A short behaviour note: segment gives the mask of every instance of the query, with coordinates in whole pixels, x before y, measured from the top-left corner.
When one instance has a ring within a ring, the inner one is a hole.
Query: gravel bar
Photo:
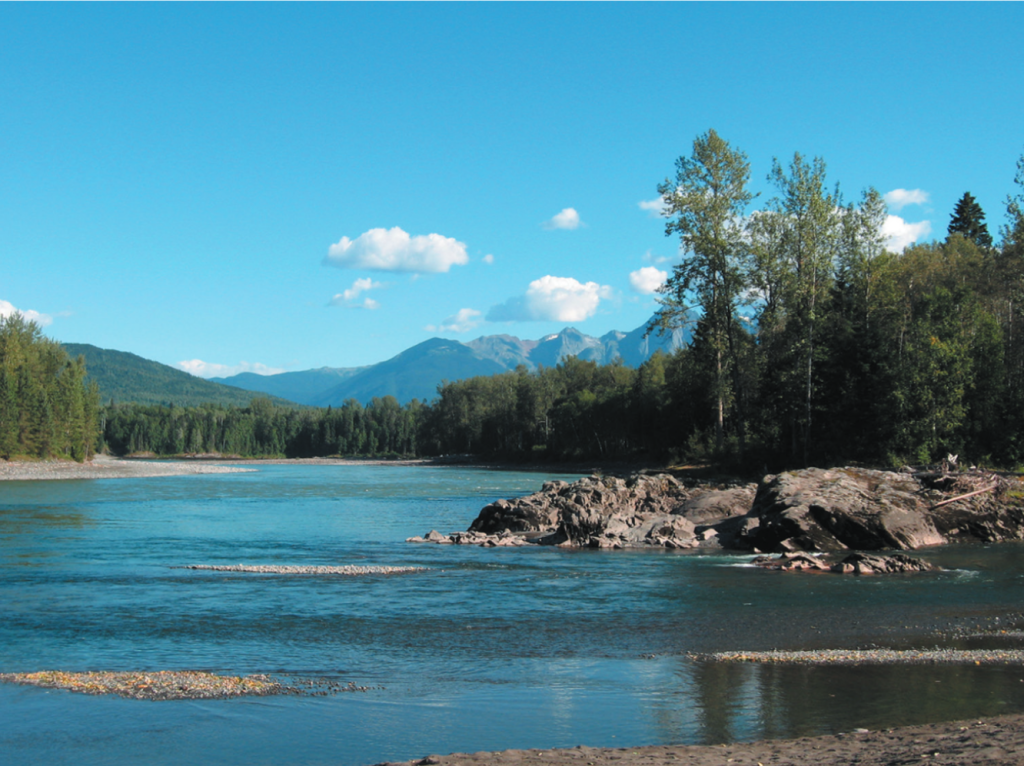
[[[264,565],[240,565],[187,565],[173,568],[196,570],[266,574],[307,575],[347,575],[394,574],[425,571],[426,567],[398,566],[358,566],[354,565],[334,566],[296,566]]]
[[[98,455],[90,461],[82,463],[67,460],[25,461],[0,461],[0,481],[90,480],[95,479],[134,478],[217,474],[255,472],[257,468],[223,464],[209,461],[160,461],[121,459]]]
[[[58,689],[93,695],[113,694],[139,700],[216,699],[246,696],[263,696],[303,693],[299,688],[281,683],[266,675],[236,676],[224,676],[197,671],[121,672],[89,672],[39,671],[41,672],[0,674],[0,681]]]
[[[964,650],[935,648],[926,650],[893,650],[889,649],[743,652],[724,652],[695,655],[689,655],[694,659],[721,662],[781,663],[823,665],[906,664],[964,664],[987,665],[1001,664],[1024,665],[1024,650]]]

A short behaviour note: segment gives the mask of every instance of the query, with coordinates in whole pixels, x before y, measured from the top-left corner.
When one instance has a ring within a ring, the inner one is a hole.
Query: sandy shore
[[[236,465],[226,465],[219,461],[171,461],[125,460],[97,454],[92,461],[81,463],[70,461],[40,461],[36,462],[0,461],[0,480],[70,480],[148,477],[247,472],[257,469]]]
[[[926,725],[879,731],[858,731],[839,735],[710,746],[662,746],[627,748],[591,748],[582,746],[563,750],[512,750],[490,753],[455,754],[443,756],[432,755],[419,760],[405,762],[403,766],[643,766],[851,766],[894,766],[908,764],[1019,766],[1024,762],[1024,715],[1014,715],[988,719]]]

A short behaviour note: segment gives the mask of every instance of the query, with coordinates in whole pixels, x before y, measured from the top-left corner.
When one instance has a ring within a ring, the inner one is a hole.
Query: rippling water
[[[533,491],[550,475],[451,468],[267,465],[254,473],[118,480],[0,483],[0,671],[197,669],[222,673],[324,676],[382,690],[327,696],[149,703],[0,684],[0,761],[6,764],[55,763],[96,764],[367,764],[459,750],[709,742],[830,732],[1024,710],[1024,668],[978,667],[821,668],[707,664],[690,660],[686,653],[748,649],[935,645],[944,639],[935,631],[962,624],[1006,625],[1021,608],[1024,548],[1014,545],[950,548],[929,555],[947,571],[908,577],[868,578],[787,575],[748,568],[746,556],[681,553],[495,549],[405,544],[408,535],[465,529],[484,503]],[[348,577],[260,575],[178,569],[184,564],[411,565],[427,569],[413,574]]]

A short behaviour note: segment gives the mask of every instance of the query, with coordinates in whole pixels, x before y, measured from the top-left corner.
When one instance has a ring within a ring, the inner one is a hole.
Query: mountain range
[[[691,341],[690,328],[678,329],[663,335],[653,334],[645,337],[646,324],[628,333],[613,331],[599,337],[589,336],[571,327],[538,340],[524,340],[508,335],[483,336],[467,343],[437,338],[420,343],[381,363],[361,368],[326,368],[261,376],[249,373],[209,380],[222,384],[272,395],[313,406],[337,406],[351,398],[366,404],[373,398],[391,395],[404,404],[414,399],[428,401],[436,397],[438,386],[443,382],[478,376],[488,376],[515,369],[521,364],[531,371],[541,367],[553,367],[566,357],[573,356],[600,364],[610,363],[619,358],[626,366],[637,367],[659,349],[670,353]]]
[[[645,326],[627,333],[612,331],[600,337],[586,335],[571,327],[537,340],[524,340],[508,335],[483,336],[467,343],[433,337],[381,363],[363,367],[337,368],[329,367],[270,375],[243,373],[229,377],[202,379],[178,369],[125,352],[83,344],[62,344],[72,357],[84,356],[89,378],[98,384],[103,401],[188,406],[207,404],[246,406],[256,396],[266,396],[279,405],[339,406],[350,398],[365,404],[375,397],[395,396],[403,405],[415,399],[428,402],[436,397],[440,383],[497,374],[524,366],[531,371],[543,367],[553,367],[570,355],[603,365],[620,358],[625,365],[637,367],[658,350],[672,352],[691,341],[689,328],[644,338]]]

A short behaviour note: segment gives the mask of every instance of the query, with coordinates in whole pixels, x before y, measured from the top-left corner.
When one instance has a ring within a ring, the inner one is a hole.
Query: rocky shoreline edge
[[[1024,748],[1024,715],[1008,715],[994,718],[912,726],[872,731],[862,729],[831,735],[715,745],[669,745],[609,748],[578,747],[566,749],[513,750],[428,756],[420,759],[376,766],[566,766],[851,766],[894,766],[913,763],[932,763],[960,766],[1019,766]]]

